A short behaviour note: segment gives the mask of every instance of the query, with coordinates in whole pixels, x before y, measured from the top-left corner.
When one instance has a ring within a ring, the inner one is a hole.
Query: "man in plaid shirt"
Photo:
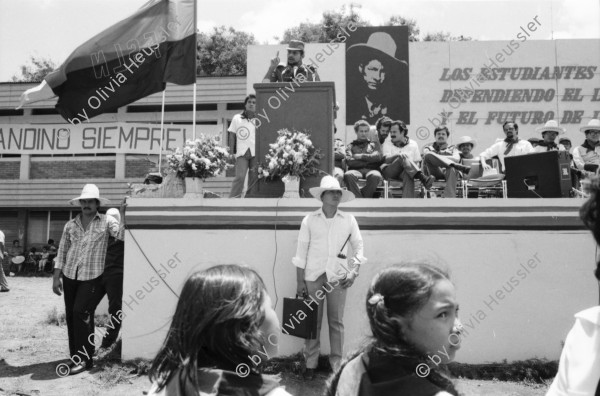
[[[78,203],[82,209],[81,213],[65,225],[57,254],[53,280],[53,292],[59,296],[64,290],[64,298],[71,360],[70,367],[70,374],[76,374],[92,368],[94,350],[93,335],[95,331],[94,322],[95,309],[104,295],[104,288],[102,282],[109,234],[116,238],[119,234],[119,224],[114,218],[97,213],[101,203],[109,203],[108,199],[100,198],[98,187],[92,184],[86,184],[83,189],[81,196],[69,201],[72,205]]]

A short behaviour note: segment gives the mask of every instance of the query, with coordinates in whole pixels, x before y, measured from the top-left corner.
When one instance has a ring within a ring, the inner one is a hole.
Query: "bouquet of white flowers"
[[[221,147],[215,137],[201,134],[199,138],[195,140],[188,140],[183,148],[177,148],[174,153],[167,156],[169,167],[173,171],[181,178],[191,177],[204,179],[217,176],[231,166],[227,161],[230,157],[228,148]]]
[[[319,161],[322,157],[320,150],[315,148],[308,134],[294,130],[283,129],[278,131],[278,137],[275,143],[270,144],[269,153],[265,156],[266,164],[258,164],[258,174],[259,178],[267,177],[271,178],[276,177],[284,178],[289,176],[304,177],[317,174],[320,170],[318,167]]]

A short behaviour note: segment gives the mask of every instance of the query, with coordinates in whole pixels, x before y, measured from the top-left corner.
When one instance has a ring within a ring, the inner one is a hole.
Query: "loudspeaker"
[[[571,186],[570,158],[568,152],[564,151],[547,151],[549,152],[533,153],[524,155],[505,157],[504,161],[506,170],[507,194],[509,198],[548,198],[569,197]]]

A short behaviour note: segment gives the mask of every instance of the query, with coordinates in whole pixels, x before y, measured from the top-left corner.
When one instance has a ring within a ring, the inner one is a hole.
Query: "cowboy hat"
[[[16,265],[21,264],[25,261],[25,257],[23,256],[14,256],[11,261]]]
[[[461,136],[458,140],[457,144],[456,145],[457,148],[461,146],[462,144],[466,144],[470,143],[472,146],[474,148],[476,144],[476,141],[470,137],[468,136]]]
[[[565,128],[561,127],[559,127],[558,122],[554,120],[548,120],[545,124],[544,126],[536,128],[536,132],[540,133],[544,134],[543,133],[548,131],[555,132],[561,134],[566,132]]]
[[[408,66],[407,61],[398,59],[396,57],[397,46],[393,38],[388,33],[382,32],[373,32],[366,43],[361,43],[350,46],[347,50],[348,54],[365,55],[371,53],[376,59],[384,55],[386,59],[390,59]],[[366,56],[362,59],[369,60]]]
[[[493,168],[489,169],[485,169],[483,170],[483,174],[480,178],[473,179],[470,181],[489,182],[496,182],[500,181],[504,179],[505,175],[501,174],[499,174],[497,169]]]
[[[341,188],[339,182],[332,176],[327,175],[322,178],[319,187],[313,187],[309,189],[310,192],[317,200],[322,201],[321,198],[322,193],[326,191],[342,191],[341,203],[347,202],[354,199],[355,197],[353,193],[347,190]]]
[[[86,199],[95,199],[99,200],[101,204],[107,204],[111,201],[105,198],[101,198],[98,187],[94,184],[86,184],[83,188],[80,196],[72,199],[68,202],[72,205],[76,205],[79,200]]]
[[[582,132],[586,132],[588,130],[595,130],[600,131],[600,120],[598,119],[591,119],[588,123],[588,124],[589,125],[580,127],[580,131]]]

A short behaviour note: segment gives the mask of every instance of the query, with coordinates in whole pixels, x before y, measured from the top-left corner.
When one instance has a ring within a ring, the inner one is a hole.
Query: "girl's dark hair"
[[[254,270],[237,265],[218,265],[194,274],[185,282],[166,339],[154,360],[149,372],[150,381],[157,381],[158,391],[165,387],[173,373],[181,369],[183,374],[180,378],[187,378],[198,388],[198,369],[203,368],[215,368],[233,371],[237,365],[244,362],[261,347],[261,334],[259,328],[264,320],[264,313],[262,307],[266,291],[263,280]],[[256,373],[255,365],[250,364]]]
[[[406,125],[403,121],[399,120],[395,120],[390,123],[390,129],[395,125],[397,125],[402,133],[403,131],[406,137],[408,134],[408,129]]]
[[[405,338],[397,320],[392,320],[394,315],[409,318],[427,303],[437,282],[444,279],[450,280],[448,274],[443,270],[428,263],[416,262],[410,262],[393,266],[383,270],[374,277],[367,293],[366,307],[373,339],[368,345],[346,359],[328,385],[328,395],[334,396],[343,369],[350,360],[364,352],[374,354],[403,357],[414,359],[416,363],[427,363],[427,356],[418,350],[410,341]],[[432,367],[427,379],[435,385],[454,395],[459,395],[450,379],[437,367]],[[368,302],[377,293],[384,298],[374,303]]]
[[[600,224],[599,220],[600,214],[599,212],[600,208],[600,178],[596,176],[588,180],[590,181],[587,189],[590,194],[589,199],[584,203],[580,209],[580,217],[585,225],[592,233],[596,241],[600,246]],[[595,272],[594,273],[596,278],[600,281],[600,260],[596,266]]]

